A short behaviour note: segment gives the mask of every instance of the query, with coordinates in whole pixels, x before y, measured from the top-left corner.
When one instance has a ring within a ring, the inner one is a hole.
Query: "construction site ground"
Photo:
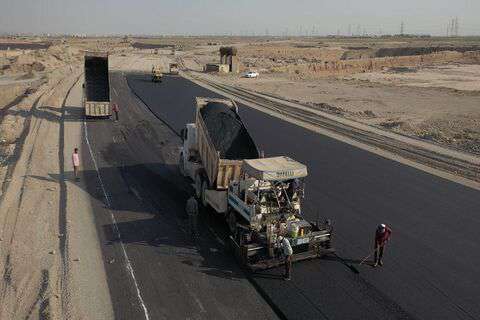
[[[470,214],[478,207],[478,186],[434,171],[416,170],[415,165],[379,154],[378,147],[363,148],[272,114],[247,102],[239,107],[253,138],[268,155],[288,154],[308,165],[311,177],[306,208],[308,218],[327,217],[336,221],[336,246],[340,255],[355,265],[369,251],[372,228],[381,220],[395,226],[388,267],[378,272],[364,265],[357,279],[335,257],[296,265],[292,283],[279,282],[280,268],[249,277],[237,266],[225,245],[225,226],[215,218],[205,218],[196,242],[188,237],[184,203],[192,192],[189,182],[180,177],[176,166],[180,129],[192,118],[195,95],[222,96],[221,92],[204,88],[178,76],[166,76],[163,84],[153,85],[149,79],[152,64],[166,69],[174,59],[190,69],[200,70],[203,62],[215,60],[219,45],[187,45],[173,56],[170,50],[134,50],[114,41],[110,63],[112,100],[120,105],[120,121],[84,121],[81,105],[82,66],[78,48],[54,46],[42,52],[10,53],[1,62],[10,65],[0,80],[0,178],[2,185],[0,200],[0,319],[67,319],[160,318],[224,319],[325,318],[420,318],[429,316],[464,319],[477,317],[480,313],[472,297],[479,287],[472,281],[476,264],[475,217]],[[371,125],[378,129],[397,132],[460,150],[476,161],[479,144],[478,80],[477,65],[451,63],[398,69],[337,75],[305,76],[287,69],[262,71],[259,79],[244,79],[237,75],[205,75],[205,79],[302,103],[333,115]],[[74,181],[70,159],[74,147],[79,147],[82,158],[80,181]],[[245,49],[244,62],[252,62],[250,42],[236,42]],[[330,47],[324,56],[337,57],[344,51]],[[462,224],[451,224],[453,212]],[[451,233],[464,235],[461,242]],[[455,252],[456,260],[447,253]]]

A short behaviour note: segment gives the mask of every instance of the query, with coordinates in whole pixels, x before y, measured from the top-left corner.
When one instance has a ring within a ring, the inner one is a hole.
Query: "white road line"
[[[116,236],[120,241],[120,243],[126,264],[126,268],[130,274],[136,289],[137,296],[144,313],[146,320],[150,320],[149,314],[145,304],[142,297],[131,263],[126,252],[126,250],[121,238],[120,232],[115,218],[111,210],[109,210],[113,224]],[[88,134],[86,122],[84,119],[84,128],[85,138],[89,151],[92,160],[103,192],[108,210],[111,206],[111,202],[109,197],[104,186],[103,181],[100,174],[97,163],[92,150],[88,137]]]
[[[200,309],[200,310],[202,313],[206,313],[206,311],[203,305],[198,298],[198,297],[191,292],[190,293],[192,294],[195,301]]]
[[[118,97],[118,94],[115,88],[116,87],[112,87],[113,90],[116,96]]]

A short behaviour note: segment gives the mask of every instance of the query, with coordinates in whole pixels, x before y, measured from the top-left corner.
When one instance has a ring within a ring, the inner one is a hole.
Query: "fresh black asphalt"
[[[361,275],[355,275],[336,260],[328,258],[295,264],[292,282],[284,282],[275,277],[282,271],[273,270],[252,276],[255,285],[274,302],[288,319],[480,319],[480,282],[477,270],[480,262],[479,233],[480,192],[387,159],[240,105],[240,114],[253,138],[266,155],[286,155],[305,163],[309,167],[304,214],[310,220],[332,218],[335,228],[334,243],[340,256],[355,263],[370,253],[373,245],[373,236],[377,223],[387,223],[394,231],[386,252],[384,267],[375,269],[367,265],[358,266]],[[127,78],[130,86],[156,116],[163,120],[178,133],[186,123],[194,120],[194,100],[196,96],[219,96],[180,77],[164,77],[163,83],[151,84],[148,75],[130,74]]]

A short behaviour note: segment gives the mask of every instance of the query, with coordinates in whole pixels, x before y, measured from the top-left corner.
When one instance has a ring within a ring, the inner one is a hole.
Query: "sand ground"
[[[81,75],[82,69],[80,64],[62,62],[43,72],[44,81],[34,86],[27,84],[17,89],[11,86],[0,92],[3,98],[0,119],[1,154],[0,177],[2,184],[0,200],[0,268],[3,275],[0,285],[0,319],[113,319],[111,303],[89,197],[81,186],[82,182],[72,181],[71,154],[73,148],[82,144]],[[16,73],[5,76],[15,80]],[[77,121],[65,121],[65,117],[70,119],[76,117]]]

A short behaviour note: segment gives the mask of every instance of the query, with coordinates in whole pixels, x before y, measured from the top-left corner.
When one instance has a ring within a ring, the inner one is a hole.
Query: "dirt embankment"
[[[395,57],[404,56],[425,55],[429,54],[442,52],[446,51],[463,53],[471,51],[471,52],[480,51],[480,46],[431,46],[429,47],[409,47],[387,48],[381,48],[375,51],[375,57]]]
[[[63,319],[66,297],[63,288],[63,269],[65,256],[59,244],[65,235],[60,229],[58,209],[60,201],[59,189],[52,175],[58,175],[59,170],[58,151],[59,131],[61,111],[65,97],[80,73],[79,68],[73,69],[65,67],[51,75],[50,79],[35,92],[10,109],[3,119],[0,127],[3,140],[0,148],[2,152],[2,163],[0,167],[0,178],[3,182],[0,200],[0,270],[4,276],[0,282],[0,319]]]
[[[364,73],[384,70],[386,69],[411,66],[422,66],[436,64],[453,62],[462,63],[480,63],[480,52],[468,52],[464,53],[454,52],[443,52],[426,55],[394,57],[368,59],[342,60],[327,61],[320,63],[302,63],[271,67],[269,71],[279,73],[287,73],[294,79],[313,79],[322,78],[328,76],[339,76],[360,73]]]
[[[16,160],[16,151],[24,133],[30,117],[35,111],[35,107],[39,98],[57,86],[61,79],[71,72],[80,60],[79,51],[66,46],[53,46],[46,50],[31,51],[26,53],[21,52],[16,56],[8,58],[8,62],[3,69],[4,75],[0,77],[0,183],[2,182],[10,164]],[[31,75],[32,79],[23,79],[26,73]],[[41,65],[41,71],[35,70],[35,66]]]

